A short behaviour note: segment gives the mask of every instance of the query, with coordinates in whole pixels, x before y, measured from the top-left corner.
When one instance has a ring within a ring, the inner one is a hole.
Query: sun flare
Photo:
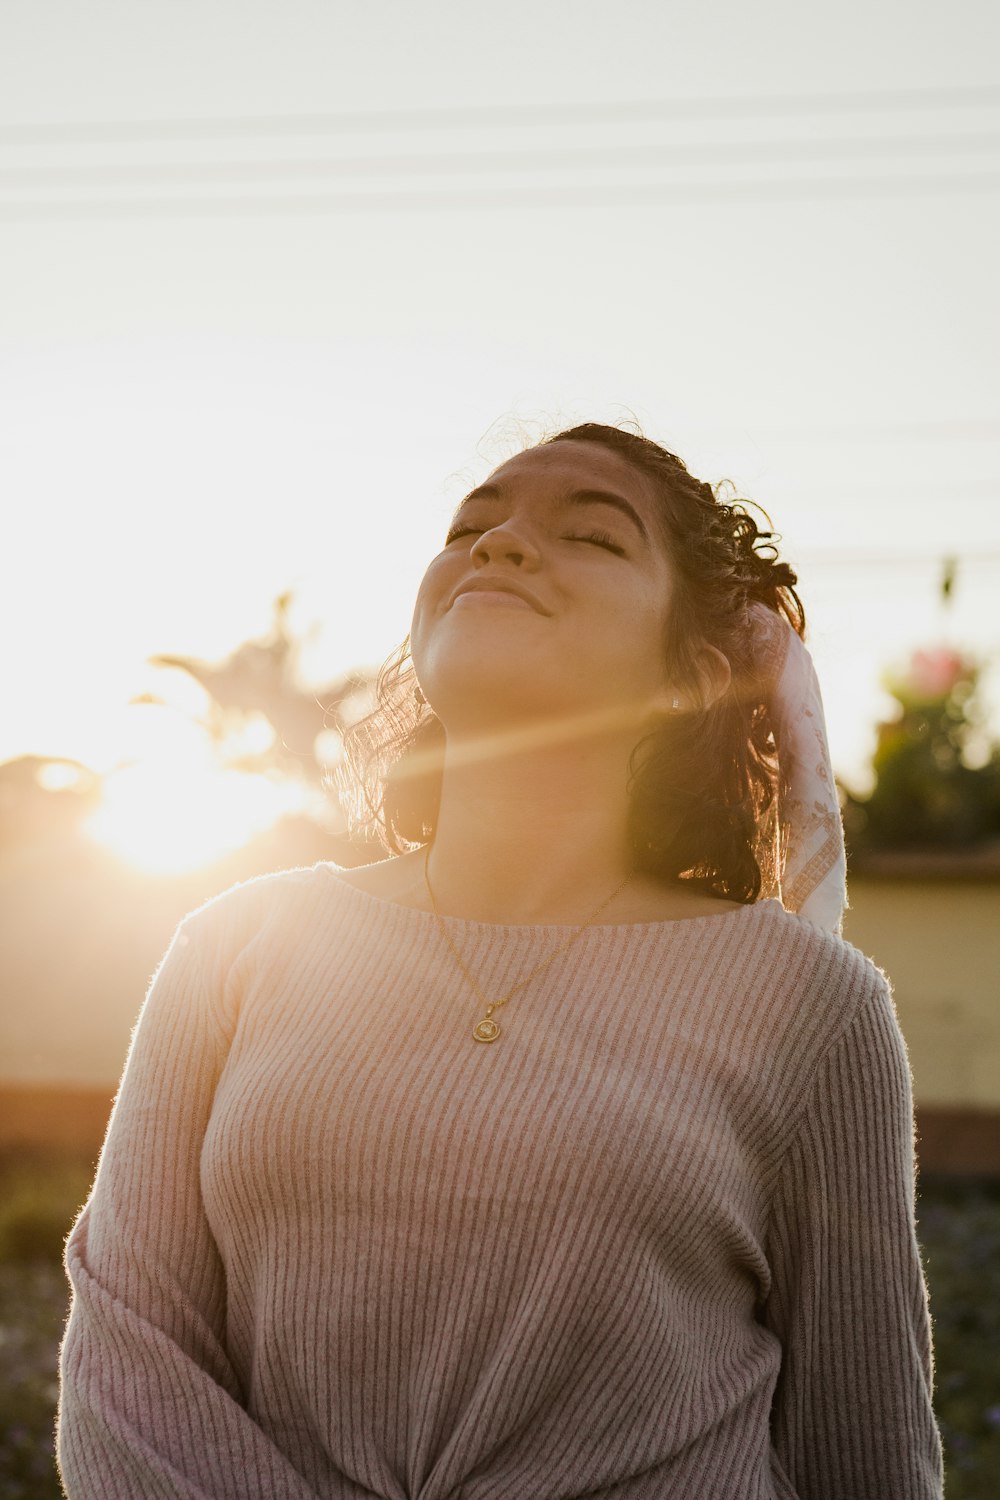
[[[195,764],[172,765],[140,764],[113,771],[105,780],[101,804],[85,824],[89,837],[145,872],[159,874],[178,873],[204,865],[241,847],[252,837],[273,825],[285,813],[293,810],[295,788],[275,784],[263,776]]]

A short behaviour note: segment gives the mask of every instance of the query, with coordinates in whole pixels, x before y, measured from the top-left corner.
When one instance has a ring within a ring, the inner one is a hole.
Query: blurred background
[[[702,477],[762,506],[800,580],[848,834],[850,905],[844,935],[888,971],[914,1074],[922,1233],[935,1310],[950,1497],[986,1496],[1000,1471],[1000,1404],[977,1373],[1000,1329],[1000,609],[1000,65],[1000,21],[987,2],[714,5],[397,3],[12,3],[0,10],[0,495],[0,1162],[0,1283],[9,1306],[0,1336],[0,1496],[54,1494],[47,1422],[53,1398],[53,1330],[62,1319],[61,1236],[87,1188],[145,986],[184,912],[239,879],[324,858],[354,864],[378,852],[350,844],[331,790],[344,726],[365,710],[376,668],[407,632],[416,587],[459,496],[512,451],[572,421],[637,422]]]

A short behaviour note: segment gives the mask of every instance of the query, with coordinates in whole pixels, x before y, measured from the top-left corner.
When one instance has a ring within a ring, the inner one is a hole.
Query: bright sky
[[[988,0],[940,6],[848,0],[820,9],[783,0],[691,6],[649,0],[411,4],[37,3],[9,0],[0,13],[0,273],[3,537],[0,624],[6,643],[0,759],[27,752],[76,756],[101,770],[118,761],[138,734],[128,697],[164,686],[145,658],[156,651],[219,657],[268,626],[275,595],[295,589],[294,624],[312,634],[304,664],[313,681],[382,660],[407,630],[417,583],[459,492],[502,458],[511,430],[633,415],[705,480],[730,479],[768,511],[799,574],[838,772],[860,786],[885,697],[877,682],[883,664],[942,638],[993,658],[988,694],[996,706],[1000,564],[1000,337],[996,269],[1000,261],[1000,21]],[[431,111],[439,120],[288,126],[288,117]],[[960,556],[955,605],[945,616],[936,593],[943,554]],[[399,157],[475,155],[467,166],[404,168]],[[214,138],[180,126],[234,118],[259,122]],[[772,104],[772,113],[708,106],[747,97]],[[116,124],[102,135],[27,126]],[[494,107],[484,124],[446,112]],[[139,131],[141,122],[175,122],[173,132]]]

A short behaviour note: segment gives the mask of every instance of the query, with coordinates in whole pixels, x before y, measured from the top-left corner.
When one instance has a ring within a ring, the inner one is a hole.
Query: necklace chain
[[[489,1002],[482,992],[475,978],[469,971],[450,938],[439,911],[429,877],[429,865],[430,845],[428,844],[424,862],[424,877],[434,916],[441,934],[459,967],[485,1009],[485,1017],[473,1029],[473,1039],[483,1042],[493,1042],[500,1036],[500,1027],[492,1018],[494,1011],[503,1005],[570,947],[606,908],[624,888],[631,878],[631,872],[625,879],[591,914],[570,938],[499,999]]]

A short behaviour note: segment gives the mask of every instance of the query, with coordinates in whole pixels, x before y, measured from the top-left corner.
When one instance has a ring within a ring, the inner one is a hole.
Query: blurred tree
[[[273,629],[264,638],[244,643],[220,663],[208,663],[192,657],[159,653],[149,659],[153,665],[180,669],[199,683],[209,697],[208,716],[199,721],[212,738],[228,768],[304,779],[318,789],[324,772],[336,757],[337,746],[346,727],[361,711],[372,689],[373,675],[354,670],[315,691],[303,689],[298,678],[299,643],[292,637],[287,620],[292,594],[284,593],[275,600]],[[154,694],[145,694],[132,702],[163,703]],[[260,734],[262,720],[271,732]]]
[[[290,837],[297,823],[299,843],[310,824],[318,837],[313,858],[335,856],[341,863],[352,864],[383,856],[375,840],[351,839],[339,802],[324,781],[339,759],[344,730],[373,706],[375,671],[355,669],[314,690],[302,686],[298,670],[300,643],[291,632],[288,616],[293,595],[286,591],[275,600],[273,626],[265,637],[243,643],[218,664],[173,654],[157,654],[149,659],[152,665],[180,669],[200,685],[207,696],[207,711],[194,719],[212,739],[219,762],[225,769],[303,783],[308,791],[301,816],[283,818],[277,833]],[[131,701],[164,705],[166,700],[148,692]]]
[[[1000,838],[1000,745],[990,741],[985,728],[987,714],[978,696],[982,663],[948,646],[914,650],[903,670],[885,669],[880,680],[899,706],[899,714],[877,725],[877,740],[872,762],[875,781],[871,794],[862,799],[841,786],[845,833],[848,846],[857,851],[922,847],[966,848]]]
[[[337,857],[351,863],[375,856],[376,846],[348,841],[344,814],[322,778],[337,763],[345,727],[368,710],[373,697],[374,673],[355,669],[312,691],[302,686],[298,673],[300,642],[292,635],[288,617],[293,595],[287,592],[275,599],[273,626],[263,638],[243,643],[219,664],[167,653],[149,658],[152,665],[181,670],[202,687],[206,706],[190,715],[210,739],[221,767],[304,785],[301,815],[285,815],[278,833],[297,847],[317,839],[315,858],[327,853],[331,837],[337,847]],[[27,755],[0,764],[0,852],[55,838],[72,843],[80,838],[82,821],[99,806],[107,777],[67,757]],[[178,709],[163,695],[148,691],[130,699],[131,703]],[[131,764],[122,760],[114,771]]]

